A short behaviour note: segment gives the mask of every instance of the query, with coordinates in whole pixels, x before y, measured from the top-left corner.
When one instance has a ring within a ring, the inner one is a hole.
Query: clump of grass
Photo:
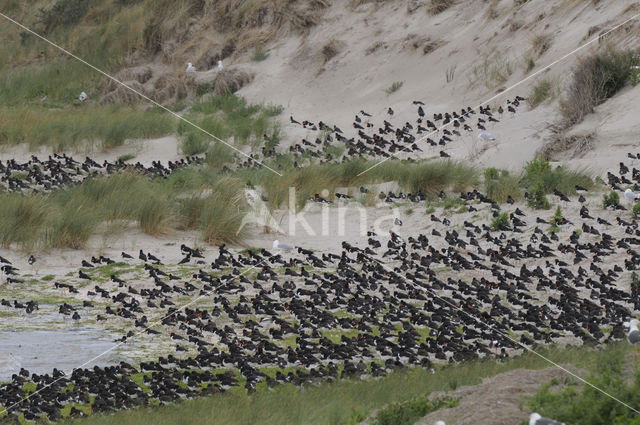
[[[580,60],[573,71],[573,78],[566,94],[566,98],[562,100],[560,109],[564,119],[566,128],[579,122],[598,105],[614,95],[626,85],[632,78],[632,66],[639,64],[633,51],[611,49],[607,51],[596,53]]]
[[[346,146],[342,143],[335,143],[327,146],[324,150],[325,156],[330,155],[334,158],[340,158],[345,151],[346,150]]]
[[[481,63],[475,66],[472,70],[472,75],[471,79],[472,83],[479,82],[483,84],[489,89],[493,89],[506,82],[513,73],[513,68],[511,60],[509,58],[495,52],[486,55]]]
[[[436,15],[443,12],[452,6],[456,2],[453,0],[430,0],[427,10],[432,15]]]
[[[268,58],[269,54],[263,47],[264,46],[259,46],[257,47],[256,47],[253,54],[252,59],[255,62],[260,62],[265,60]]]
[[[281,139],[281,129],[279,124],[275,123],[271,129],[264,135],[264,149],[269,150],[275,149],[278,145]]]
[[[0,108],[0,144],[14,145],[27,142],[32,150],[42,145],[49,146],[57,150],[62,150],[80,146],[85,142],[98,143],[107,148],[122,145],[126,139],[160,137],[175,132],[175,123],[162,112],[155,110],[145,111],[120,107],[91,106],[74,111],[45,108],[38,106],[22,106],[13,108]]]
[[[90,236],[94,233],[97,226],[97,221],[91,208],[83,204],[77,204],[73,202],[65,205],[61,208],[59,216],[52,220],[50,227],[46,230],[46,244],[54,248],[63,248],[80,249],[84,247]]]
[[[537,34],[531,39],[532,49],[538,56],[542,56],[551,46],[552,38],[549,34]]]
[[[266,105],[248,104],[245,99],[229,93],[215,96],[196,102],[187,118],[191,121],[197,123],[200,127],[223,140],[232,138],[239,143],[246,143],[262,139],[265,134],[269,133],[273,136],[279,137],[279,126],[272,118],[282,112],[282,107],[275,105]],[[192,134],[192,146],[205,153],[203,142],[205,135],[199,130],[182,122],[178,126],[178,134],[188,137]]]
[[[210,145],[206,153],[205,161],[208,166],[214,169],[218,169],[223,167],[227,164],[232,163],[235,157],[234,152],[230,147],[223,144],[219,142],[215,142]]]
[[[561,166],[554,168],[551,165],[545,158],[540,155],[526,165],[522,179],[524,186],[531,191],[540,188],[546,193],[551,193],[556,189],[567,195],[575,194],[575,186],[578,185],[590,190],[594,185],[593,179],[584,171],[570,170]]]
[[[260,181],[252,180],[253,184],[262,184],[272,206],[276,207],[288,202],[289,188],[295,188],[297,206],[304,206],[309,197],[326,189],[331,195],[337,187],[349,187],[357,185],[391,181],[395,181],[405,190],[415,193],[421,191],[425,194],[433,196],[444,190],[462,191],[476,186],[479,180],[477,170],[470,165],[450,160],[427,161],[418,163],[409,163],[397,160],[391,160],[370,169],[377,162],[360,160],[354,160],[340,163],[313,164],[300,169],[289,170],[283,178],[272,174],[264,174]]]
[[[201,154],[207,151],[209,147],[210,143],[206,135],[200,132],[189,132],[186,136],[182,142],[182,153],[189,156]]]
[[[528,56],[526,59],[525,73],[529,74],[528,73],[535,68],[535,61],[533,57],[532,56]]]
[[[562,213],[562,211],[560,205],[557,205],[554,215],[551,219],[550,221],[552,225],[560,225],[564,223],[565,223],[565,219]]]
[[[527,100],[531,109],[533,109],[550,98],[554,96],[554,86],[551,80],[547,79],[542,79],[533,87],[531,92],[528,97]]]
[[[446,76],[446,82],[448,83],[452,82],[455,76],[456,66],[455,64],[454,66],[447,68],[445,78]]]
[[[636,202],[633,207],[632,210],[632,217],[635,219],[639,218],[638,217],[638,213],[640,210],[640,202]]]
[[[231,242],[242,239],[244,229],[239,232],[242,221],[248,211],[246,203],[241,191],[242,185],[240,180],[232,178],[223,178],[217,182],[210,195],[204,199],[202,212],[200,219],[203,239],[209,243]]]
[[[55,4],[48,10],[40,10],[39,22],[44,28],[45,33],[50,33],[56,28],[62,26],[69,26],[77,23],[86,15],[89,6],[89,2],[85,0],[57,0]]]
[[[609,207],[614,208],[618,207],[620,205],[619,200],[619,196],[617,192],[613,190],[608,194],[609,195],[605,194],[603,196],[603,208],[606,208],[605,209]]]
[[[130,154],[126,154],[120,155],[117,159],[117,161],[123,163],[130,160],[135,158],[135,154],[134,154],[128,153]]]
[[[197,229],[201,224],[201,215],[205,205],[205,201],[202,192],[196,192],[180,199],[178,206],[180,220],[179,223],[179,228],[186,230]]]
[[[530,208],[537,209],[550,209],[550,204],[548,200],[544,188],[539,184],[533,188],[529,194],[528,205]]]
[[[167,207],[167,203],[155,196],[150,196],[141,202],[137,212],[137,217],[140,228],[144,233],[151,235],[158,235],[166,233],[169,225],[170,213]]]
[[[80,184],[46,194],[23,195],[15,193],[0,194],[0,212],[3,218],[0,222],[0,245],[7,247],[14,244],[27,248],[39,246],[46,247],[78,249],[84,247],[89,237],[95,233],[100,223],[127,222],[135,224],[145,233],[155,235],[167,233],[172,229],[200,229],[205,240],[211,242],[239,241],[243,235],[236,233],[245,210],[243,190],[237,179],[221,179],[214,169],[184,169],[174,173],[166,179],[151,180],[144,176],[131,173],[121,173],[106,177],[89,179]]]
[[[459,405],[459,399],[441,398],[432,401],[428,398],[428,394],[402,403],[395,403],[390,406],[384,408],[377,412],[374,425],[412,425],[420,418],[430,413],[443,408],[451,408]]]
[[[0,202],[0,218],[0,244],[4,247],[8,247],[15,243],[27,248],[36,244],[40,234],[45,224],[47,215],[47,209],[45,201],[42,196],[31,195],[9,194],[2,194]]]
[[[508,213],[505,212],[501,213],[496,217],[492,220],[491,227],[492,230],[497,231],[509,230],[509,218]]]
[[[403,86],[403,81],[395,81],[397,82],[393,82],[391,86],[389,88],[385,89],[385,93],[388,95],[389,95],[396,92],[397,91]]]
[[[331,40],[323,46],[321,52],[325,64],[332,59],[338,54],[339,54],[343,47],[343,43],[336,40]]]
[[[400,174],[398,181],[400,185],[414,193],[420,191],[426,194],[433,195],[439,193],[440,191],[450,189],[456,192],[463,191],[477,184],[479,180],[477,168],[463,163],[450,160],[440,160],[404,166],[399,170],[397,170]]]
[[[515,200],[521,199],[522,191],[520,185],[520,177],[511,175],[507,170],[498,171],[496,168],[488,168],[485,172],[484,184],[486,193],[489,198],[499,203],[505,203],[509,197],[509,196]]]

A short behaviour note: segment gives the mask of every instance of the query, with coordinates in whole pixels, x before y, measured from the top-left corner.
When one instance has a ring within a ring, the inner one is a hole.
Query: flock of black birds
[[[0,385],[0,405],[8,407],[10,415],[23,414],[28,421],[43,416],[59,420],[63,406],[72,405],[71,415],[83,415],[82,406],[91,405],[92,412],[104,412],[150,404],[152,400],[161,404],[223,391],[241,384],[251,393],[263,381],[268,388],[285,383],[301,385],[353,376],[381,376],[395,369],[416,366],[435,369],[435,365],[489,357],[502,358],[522,352],[522,345],[532,348],[553,342],[594,345],[625,337],[624,324],[640,306],[640,284],[627,285],[628,272],[640,266],[640,224],[620,212],[587,207],[583,194],[575,198],[556,193],[567,209],[575,208],[581,221],[557,220],[562,238],[541,228],[550,221],[508,203],[502,207],[476,190],[458,196],[472,208],[458,225],[434,213],[426,221],[431,231],[410,235],[369,233],[367,246],[356,246],[344,241],[339,252],[321,254],[300,247],[290,254],[262,249],[235,253],[221,245],[213,255],[182,244],[182,259],[166,266],[167,260],[142,251],[136,256],[123,252],[117,260],[100,255],[81,262],[76,281],[54,282],[52,290],[78,300],[61,304],[58,313],[76,320],[87,318],[96,302],[109,304],[95,316],[97,323],[117,324],[123,331],[119,344],[131,343],[142,333],[154,336],[162,334],[172,342],[171,354],[135,365],[124,362],[112,366],[77,369],[68,375],[54,368],[53,373],[37,374],[23,369],[12,377],[11,382]],[[111,274],[109,282],[96,283],[94,271],[117,262],[143,267],[144,275]],[[496,215],[503,207],[509,211],[509,225],[495,232],[476,215],[488,210]],[[40,307],[36,301],[2,300],[0,308],[34,313]],[[20,270],[0,256],[9,285],[21,285]],[[197,305],[182,308],[179,299],[199,299]],[[26,382],[35,384],[36,392],[24,390]],[[142,374],[141,386],[131,377]],[[179,272],[189,265],[189,276]],[[633,172],[632,179],[637,183],[640,174]],[[610,180],[622,178],[612,173]]]
[[[44,161],[33,154],[27,162],[19,162],[14,159],[9,159],[4,162],[0,161],[0,189],[16,192],[46,192],[66,186],[80,183],[87,178],[129,170],[137,172],[150,177],[166,178],[175,170],[191,165],[202,163],[203,157],[191,156],[175,161],[168,161],[166,166],[159,161],[153,161],[151,166],[146,167],[139,162],[132,164],[119,160],[112,162],[105,161],[101,164],[88,157],[81,162],[66,154],[52,154]]]
[[[430,119],[423,109],[424,101],[412,101],[416,108],[417,118],[398,125],[393,123],[394,111],[389,107],[381,124],[374,124],[372,115],[363,110],[356,114],[352,124],[355,134],[348,135],[336,125],[328,125],[322,121],[314,122],[307,120],[298,121],[292,115],[289,120],[291,124],[316,133],[315,140],[302,139],[289,147],[289,153],[293,154],[296,160],[294,164],[298,168],[303,166],[307,158],[319,160],[323,162],[344,161],[355,158],[387,158],[403,153],[409,154],[409,158],[415,156],[417,152],[426,152],[430,149],[435,150],[440,157],[451,157],[446,151],[447,146],[464,136],[479,131],[483,131],[499,122],[507,114],[513,116],[525,98],[517,95],[513,100],[509,99],[505,103],[492,110],[491,106],[480,106],[477,111],[469,106],[457,111],[434,113]],[[276,149],[263,148],[260,154],[252,154],[240,167],[257,167],[264,161],[277,155]],[[343,143],[346,149],[339,158],[327,148],[337,143]],[[269,137],[265,134],[265,141]]]

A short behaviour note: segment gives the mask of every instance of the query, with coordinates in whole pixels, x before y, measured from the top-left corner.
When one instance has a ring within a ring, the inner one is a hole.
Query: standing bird
[[[196,71],[196,67],[190,62],[187,64],[186,73],[195,73]]]
[[[29,265],[33,265],[36,261],[36,258],[32,255],[30,255],[28,259],[28,263]]]
[[[218,60],[217,69],[218,72],[221,72],[223,69],[223,65],[221,60]]]

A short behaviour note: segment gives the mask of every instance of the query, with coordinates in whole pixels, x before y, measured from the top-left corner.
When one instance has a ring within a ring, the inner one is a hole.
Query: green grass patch
[[[252,56],[252,61],[256,62],[260,62],[265,60],[268,58],[269,54],[264,48],[263,46],[257,46],[254,51],[254,52]]]
[[[118,162],[122,162],[123,163],[135,158],[135,155],[133,154],[122,154],[124,155],[120,155],[117,159]]]
[[[555,96],[555,91],[553,82],[549,79],[542,79],[533,87],[527,99],[528,102],[531,109],[535,109],[539,105],[551,98]]]
[[[389,88],[385,89],[385,93],[388,95],[389,95],[396,92],[397,91],[403,86],[403,81],[395,81],[397,82],[393,82]]]
[[[546,193],[552,193],[555,188],[566,195],[576,195],[575,185],[579,185],[589,190],[596,185],[586,170],[571,170],[561,165],[553,169],[551,165],[543,156],[537,156],[534,160],[530,161],[525,168],[522,180],[524,187],[530,190],[539,188]]]
[[[126,139],[152,138],[167,135],[175,131],[175,122],[167,117],[161,110],[141,110],[127,107],[83,105],[70,109],[53,109],[35,105],[12,107],[0,107],[0,145],[14,145],[26,142],[32,150],[44,145],[60,151],[80,147],[85,143],[94,144],[108,148],[122,145]]]
[[[511,175],[507,170],[498,170],[494,168],[489,168],[485,170],[484,183],[486,195],[491,199],[499,203],[505,203],[509,197],[515,200],[519,200],[522,196],[522,192],[520,180],[521,180],[520,176]]]
[[[411,425],[419,419],[427,414],[443,408],[451,408],[459,405],[459,399],[443,398],[432,400],[428,399],[428,394],[417,397],[402,403],[395,403],[388,407],[381,409],[376,415],[374,425]]]
[[[452,388],[480,383],[484,378],[515,369],[538,369],[549,367],[549,363],[537,355],[526,354],[501,362],[484,360],[449,366],[437,367],[434,375],[428,369],[416,368],[392,373],[382,379],[360,380],[341,379],[334,383],[326,383],[299,388],[288,384],[276,388],[272,391],[260,390],[250,396],[240,389],[221,394],[158,407],[133,409],[106,415],[96,415],[76,420],[64,420],[62,424],[71,423],[93,425],[117,423],[121,425],[167,423],[205,423],[209,424],[266,423],[273,425],[293,425],[312,424],[325,425],[349,423],[356,409],[359,417],[368,417],[374,410],[393,403],[403,403],[436,391],[446,391]],[[591,369],[598,366],[598,358],[625,355],[634,349],[625,341],[598,349],[581,347],[559,348],[540,348],[538,352],[558,364],[571,364],[579,368]]]
[[[623,372],[624,351],[616,351],[612,353],[603,353],[596,357],[596,365],[585,379],[599,390],[587,385],[578,387],[577,381],[572,379],[561,389],[554,391],[554,386],[559,384],[558,380],[543,385],[536,395],[529,400],[525,405],[545,417],[571,424],[594,425],[606,423],[619,424],[636,424],[640,423],[639,417],[631,410],[612,399],[614,397],[634,407],[640,405],[640,373],[636,372],[630,376]]]
[[[248,104],[245,99],[232,94],[221,94],[201,100],[193,105],[191,111],[186,117],[190,121],[195,123],[200,127],[223,140],[233,138],[234,141],[242,144],[263,139],[265,135],[269,135],[273,138],[277,137],[279,142],[279,128],[277,134],[275,129],[277,124],[271,119],[282,111],[282,107],[271,105],[264,105]],[[199,130],[181,121],[178,125],[178,134],[185,136],[185,141],[183,145],[183,151],[188,151],[201,153],[205,151],[211,137]]]
[[[499,231],[508,230],[509,228],[509,217],[507,213],[500,213],[498,216],[493,219],[491,225],[491,229],[495,231]]]
[[[167,179],[155,180],[133,173],[122,173],[102,178],[89,179],[81,184],[47,194],[0,193],[0,213],[4,219],[0,223],[0,245],[6,247],[15,244],[26,248],[37,246],[53,247],[82,248],[90,236],[96,233],[99,223],[122,221],[135,223],[142,231],[151,235],[163,234],[174,228],[196,228],[202,225],[201,231],[206,241],[237,241],[240,236],[236,234],[245,211],[245,204],[241,185],[238,180],[230,178],[223,180],[218,175],[207,170],[187,169],[176,172]],[[207,196],[198,195],[206,192]]]

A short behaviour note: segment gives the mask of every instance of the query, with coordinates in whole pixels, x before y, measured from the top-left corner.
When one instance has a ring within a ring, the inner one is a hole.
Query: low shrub
[[[606,208],[605,209],[609,207],[614,208],[618,207],[620,205],[619,198],[619,194],[615,191],[612,190],[608,195],[606,194],[603,195],[603,208]]]
[[[449,408],[457,406],[460,399],[442,398],[431,401],[426,395],[421,397],[417,397],[402,403],[395,403],[378,411],[375,420],[374,425],[410,425],[414,423],[419,419],[427,414],[443,408]]]
[[[506,213],[501,213],[496,217],[492,220],[491,227],[492,230],[497,231],[509,230],[510,229],[509,224],[509,217],[507,213],[505,212]]]
[[[392,84],[389,88],[385,89],[385,93],[388,95],[389,95],[399,90],[403,85],[403,81],[395,81],[397,82],[393,82]]]
[[[554,92],[553,83],[548,79],[543,79],[536,84],[527,98],[527,100],[531,109],[535,108],[544,102],[548,99],[553,96]]]
[[[598,105],[614,95],[632,80],[633,72],[632,66],[638,63],[633,51],[611,49],[607,51],[596,53],[579,61],[573,72],[573,79],[569,87],[565,98],[561,103],[561,111],[567,127],[579,122]]]

